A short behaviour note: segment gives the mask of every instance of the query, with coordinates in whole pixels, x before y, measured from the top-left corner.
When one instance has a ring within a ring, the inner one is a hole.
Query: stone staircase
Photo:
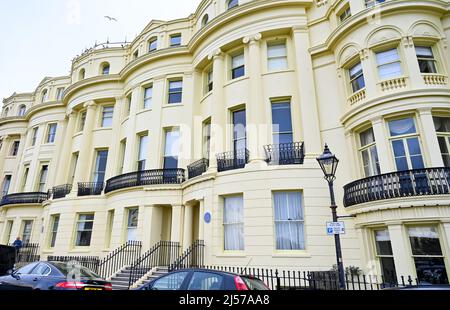
[[[112,284],[113,290],[128,290],[129,280],[131,271],[131,267],[130,266],[126,266],[120,271],[116,274],[111,277],[110,281]],[[139,287],[159,277],[168,273],[168,267],[157,267],[155,271],[150,274],[145,276],[143,281],[141,281]]]

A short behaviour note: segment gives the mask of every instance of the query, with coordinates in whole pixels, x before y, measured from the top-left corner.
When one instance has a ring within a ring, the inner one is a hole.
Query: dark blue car
[[[74,269],[69,264],[61,262],[34,262],[14,271],[9,275],[0,277],[0,290],[112,290],[111,283],[103,279],[86,267],[78,266]]]

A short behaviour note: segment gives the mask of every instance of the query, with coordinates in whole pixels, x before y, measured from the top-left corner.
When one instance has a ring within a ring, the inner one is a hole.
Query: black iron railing
[[[201,175],[205,172],[206,172],[209,166],[209,160],[204,158],[203,158],[191,164],[187,167],[188,169],[188,178],[190,179]]]
[[[204,265],[204,249],[205,245],[203,240],[196,240],[189,248],[185,250],[183,254],[179,257],[170,265],[169,270],[170,271],[187,268],[200,267]]]
[[[249,151],[246,149],[242,149],[240,150],[222,153],[216,155],[217,160],[218,172],[244,168],[248,162],[249,158]]]
[[[35,262],[40,260],[40,245],[36,243],[25,243],[18,249],[16,249],[16,263],[28,263]],[[14,246],[13,244],[9,244],[9,246]]]
[[[96,256],[48,256],[47,260],[51,262],[66,262],[64,263],[73,262],[74,264],[78,264],[89,269],[98,274],[100,258]]]
[[[118,272],[125,266],[131,265],[134,261],[140,257],[141,253],[142,246],[142,242],[138,241],[128,241],[128,242],[116,249],[110,253],[104,258],[99,262],[98,273],[101,276],[107,279],[111,277]]]
[[[240,267],[218,266],[202,266],[206,269],[222,271],[255,277],[261,280],[272,290],[339,290],[339,281],[337,273],[332,271],[307,271],[285,270],[262,268]],[[399,280],[396,278],[390,278],[393,280],[388,281],[382,276],[372,275],[354,274],[346,273],[345,278],[345,286],[347,290],[378,290],[395,287],[405,287],[415,285],[419,285],[420,281],[416,278],[409,276],[401,276]]]
[[[43,202],[49,199],[48,194],[49,193],[39,192],[30,192],[28,193],[19,193],[3,196],[0,202],[0,206],[6,205],[19,204],[38,204]]]
[[[114,177],[108,180],[106,183],[105,193],[108,193],[117,190],[131,187],[147,185],[168,184],[182,184],[185,180],[185,169],[159,169],[157,170],[151,170],[139,171],[125,174]]]
[[[124,267],[132,264],[135,260],[139,258],[141,254],[142,243],[139,241],[129,241],[108,254],[107,256],[102,259],[96,256],[49,256],[48,261],[68,262],[72,261],[77,262],[81,265],[86,267],[97,273],[97,274],[106,279],[110,278]]]
[[[104,187],[104,183],[102,182],[81,182],[79,183],[78,184],[78,196],[86,196],[101,195],[102,192]]]
[[[72,184],[66,184],[62,185],[56,186],[52,188],[53,199],[59,199],[64,198],[71,192],[72,188]]]
[[[130,287],[144,276],[155,267],[169,267],[172,262],[176,260],[180,253],[180,244],[177,242],[165,241],[161,241],[156,244],[149,250],[136,260],[131,266],[129,280],[129,287]]]
[[[304,142],[293,142],[291,143],[284,143],[269,145],[264,146],[265,151],[266,155],[266,162],[271,165],[284,165],[299,164],[303,164],[305,155],[304,150]]]
[[[367,178],[355,181],[344,186],[344,206],[347,207],[363,203],[380,200],[403,197],[450,194],[450,168],[426,168],[388,173]]]

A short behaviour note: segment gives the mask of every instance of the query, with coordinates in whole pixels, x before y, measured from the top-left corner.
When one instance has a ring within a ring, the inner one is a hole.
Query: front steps
[[[130,273],[131,273],[131,266],[126,266],[120,271],[111,278],[110,281],[112,284],[113,290],[128,290]],[[136,287],[140,287],[156,278],[157,278],[169,272],[167,267],[157,267],[156,270],[149,275],[144,277],[144,281],[138,281],[139,285]]]

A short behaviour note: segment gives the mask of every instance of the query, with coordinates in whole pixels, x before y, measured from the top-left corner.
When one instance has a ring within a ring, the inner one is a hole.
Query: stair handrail
[[[169,267],[171,262],[171,255],[178,255],[180,246],[179,242],[163,241],[159,241],[147,251],[134,261],[130,268],[129,282],[128,287],[130,288],[141,278],[149,271],[155,267],[165,266]]]
[[[175,270],[196,267],[202,267],[204,264],[204,240],[196,240],[193,244],[186,249],[169,267],[169,272]]]
[[[99,261],[98,272],[102,277],[107,279],[111,277],[122,269],[123,267],[131,264],[141,255],[142,243],[141,241],[127,241],[126,243],[120,246],[113,251],[109,253],[106,257]]]

